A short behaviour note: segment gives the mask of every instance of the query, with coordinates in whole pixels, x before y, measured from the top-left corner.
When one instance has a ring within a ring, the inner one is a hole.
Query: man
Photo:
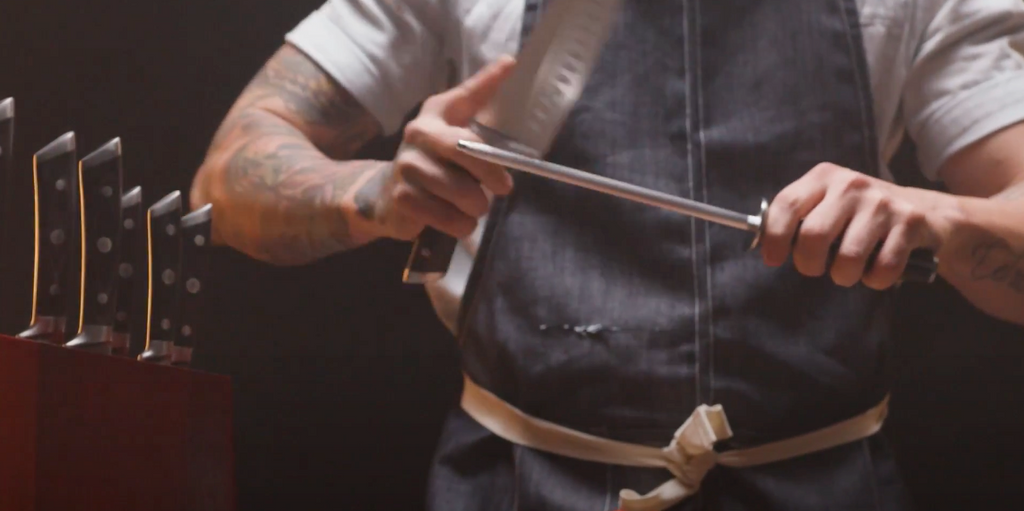
[[[467,126],[515,66],[512,58],[545,7],[535,0],[331,0],[297,27],[231,108],[194,182],[193,203],[213,202],[217,216],[215,239],[261,260],[284,265],[302,264],[382,238],[412,239],[427,225],[462,239],[447,280],[429,288],[440,316],[460,340],[466,376],[465,408],[451,411],[430,480],[429,509],[607,510],[612,509],[907,509],[890,451],[869,422],[885,410],[888,308],[911,249],[936,249],[943,277],[980,309],[1003,320],[1024,323],[1024,11],[1018,0],[626,1],[597,67],[546,159],[647,187],[753,213],[761,197],[772,197],[761,251],[746,252],[747,234],[532,176],[516,176],[455,151],[457,139],[479,140]],[[906,134],[916,142],[924,175],[945,184],[951,194],[896,186],[885,166]],[[422,101],[394,161],[352,161],[352,155],[372,138],[400,130],[403,118]],[[607,449],[637,452],[671,443],[664,466],[600,452],[604,438],[623,442]],[[817,444],[800,437],[801,449],[778,443],[837,424],[854,429],[846,439],[822,433]],[[722,455],[675,434],[690,416]],[[778,456],[750,467],[754,447],[768,445]],[[826,266],[828,246],[843,241],[834,265]],[[865,264],[877,242],[883,245],[874,265]]]

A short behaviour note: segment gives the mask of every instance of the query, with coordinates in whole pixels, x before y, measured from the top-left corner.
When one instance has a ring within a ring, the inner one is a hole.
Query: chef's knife
[[[122,162],[122,150],[120,138],[114,138],[82,159],[79,165],[80,214],[82,221],[82,257],[79,323],[76,337],[67,343],[68,347],[110,355],[117,288],[116,268],[120,249],[119,231],[121,222]]]
[[[136,277],[139,260],[137,256],[137,247],[140,242],[140,234],[145,228],[143,222],[143,199],[141,187],[135,186],[120,198],[121,217],[119,258],[117,268],[118,282],[115,297],[115,315],[111,343],[112,355],[127,356],[131,346],[130,342]]]
[[[29,328],[18,336],[63,345],[68,309],[68,299],[72,292],[69,267],[78,251],[75,247],[77,236],[77,175],[76,138],[73,130],[57,138],[34,155],[33,174],[35,209],[35,259],[33,283],[33,302]]]
[[[15,112],[15,105],[14,98],[6,98],[0,102],[0,280],[11,272],[10,264],[14,235],[11,225],[15,223],[12,204],[14,182],[13,163],[13,152]],[[9,314],[0,314],[0,332],[9,333]],[[0,288],[0,302],[6,301],[10,297],[6,293],[10,291],[10,284]]]
[[[212,215],[212,205],[208,204],[181,218],[181,241],[182,251],[179,295],[180,299],[179,328],[175,338],[172,353],[172,365],[190,366],[193,350],[202,339],[204,314],[203,309],[208,274],[207,245],[210,238]]]
[[[169,365],[177,325],[178,287],[181,248],[180,237],[180,227],[182,203],[180,192],[176,190],[167,195],[149,208],[147,215],[149,266],[149,290],[146,344],[145,351],[137,358],[142,361]]]
[[[765,198],[761,202],[761,211],[756,216],[740,213],[697,201],[679,197],[608,178],[477,142],[463,140],[458,142],[458,149],[480,159],[532,174],[668,210],[754,233],[751,249],[757,247],[763,233],[764,219],[769,203]],[[912,251],[902,277],[902,281],[931,283],[937,275],[937,260],[933,251],[924,248]],[[841,238],[831,245],[829,255],[829,267],[837,254],[841,243]],[[869,257],[865,268],[870,268],[881,249],[880,242]]]
[[[546,153],[578,98],[597,61],[601,49],[609,36],[622,0],[555,0],[544,12],[519,55],[513,72],[502,85],[491,104],[476,118],[471,128],[487,143],[525,154],[539,157]],[[428,226],[415,240],[403,274],[403,282],[416,284],[433,282],[446,276],[457,243],[457,239]]]

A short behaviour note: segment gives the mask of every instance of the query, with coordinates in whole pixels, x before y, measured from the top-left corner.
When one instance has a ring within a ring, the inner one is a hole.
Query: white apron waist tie
[[[666,469],[675,477],[643,496],[626,488],[619,493],[621,511],[663,511],[695,494],[708,471],[716,465],[746,467],[784,460],[827,449],[872,436],[881,429],[888,409],[888,395],[877,405],[862,414],[813,432],[751,448],[717,453],[713,450],[716,443],[733,437],[722,405],[700,405],[677,431],[668,446],[660,448],[616,441],[572,430],[526,414],[481,387],[465,375],[461,406],[467,414],[494,434],[510,442],[534,449],[586,461],[617,465]]]

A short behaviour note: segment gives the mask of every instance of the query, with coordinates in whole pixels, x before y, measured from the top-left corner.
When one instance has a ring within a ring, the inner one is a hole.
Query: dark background
[[[400,274],[409,247],[401,243],[381,243],[310,266],[286,269],[260,264],[227,249],[215,250],[206,339],[197,352],[196,366],[234,377],[239,509],[249,511],[295,506],[420,510],[425,475],[445,410],[456,403],[459,389],[458,354],[453,341],[436,319],[421,289],[400,284]],[[76,130],[80,157],[116,135],[124,142],[125,189],[142,184],[146,206],[175,189],[187,196],[192,177],[219,122],[242,87],[282,41],[283,34],[319,5],[319,0],[258,1],[182,0],[176,2],[8,0],[0,2],[0,97],[17,97],[15,212],[16,235],[0,249],[20,271],[0,276],[0,324],[12,332],[28,321],[31,279],[31,153],[66,131]],[[960,509],[983,502],[988,509],[1021,509],[1024,449],[1024,331],[980,315],[945,284],[926,289],[903,289],[895,357],[901,371],[895,386],[888,431],[921,509]],[[365,155],[388,158],[395,141],[385,139]],[[136,324],[135,339],[141,339],[145,325]]]

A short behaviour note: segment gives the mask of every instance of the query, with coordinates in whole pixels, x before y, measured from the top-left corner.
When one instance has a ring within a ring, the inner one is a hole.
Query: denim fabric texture
[[[804,278],[791,265],[769,269],[750,247],[751,234],[529,175],[516,174],[516,191],[493,209],[467,292],[460,330],[464,370],[478,383],[525,412],[574,429],[619,440],[663,446],[699,403],[722,404],[736,436],[720,449],[744,448],[808,432],[858,414],[881,401],[890,383],[888,353],[891,293],[836,286],[829,278]],[[585,90],[546,159],[649,188],[755,214],[767,199],[823,161],[878,175],[878,155],[869,79],[854,0],[628,0]],[[453,410],[440,443],[427,497],[431,511],[600,511],[616,509],[619,488],[647,492],[671,476],[667,471],[600,465],[513,446],[489,433],[460,410]],[[788,461],[746,469],[713,468],[698,496],[679,505],[679,509],[820,511],[905,510],[908,504],[885,438],[877,437]],[[523,35],[527,35],[543,6],[528,0]]]

